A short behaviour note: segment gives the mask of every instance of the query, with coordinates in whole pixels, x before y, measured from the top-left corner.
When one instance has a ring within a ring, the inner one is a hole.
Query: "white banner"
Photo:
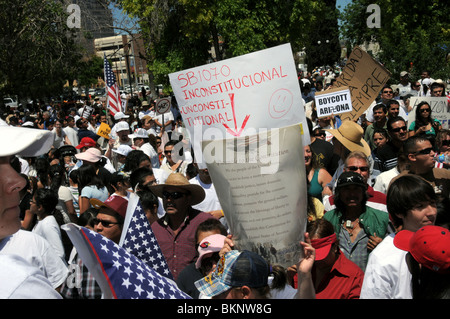
[[[308,144],[310,140],[304,108],[292,51],[290,44],[284,44],[276,47],[170,74],[169,77],[184,123],[189,131],[197,161],[201,161],[201,141],[210,139],[212,135],[216,139],[236,137],[254,134],[256,130],[278,128],[301,123],[304,142]]]
[[[295,125],[284,128],[271,130],[250,136],[224,140],[203,141],[203,153],[225,216],[238,249],[247,249],[261,254],[268,262],[281,264],[285,267],[291,266],[297,262],[302,253],[298,242],[303,239],[307,220],[307,190],[301,129],[299,125]]]

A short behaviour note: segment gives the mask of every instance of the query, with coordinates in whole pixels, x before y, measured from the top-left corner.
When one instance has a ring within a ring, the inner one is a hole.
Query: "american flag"
[[[150,224],[140,203],[139,196],[134,193],[131,193],[129,199],[123,230],[119,245],[138,258],[147,263],[147,265],[160,274],[173,280],[173,277],[155,236],[151,228]]]
[[[109,62],[104,54],[104,74],[106,83],[107,95],[107,107],[110,111],[113,116],[118,112],[123,112],[122,105],[119,88],[116,79]]]
[[[104,299],[190,299],[192,298],[179,289],[174,281],[162,276],[147,265],[147,264],[128,252],[126,250],[104,236],[89,229],[71,223],[61,226],[66,231],[85,265],[93,276],[102,290]]]

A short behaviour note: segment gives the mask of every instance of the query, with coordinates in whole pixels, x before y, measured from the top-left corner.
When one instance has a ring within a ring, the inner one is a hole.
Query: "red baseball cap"
[[[80,142],[76,147],[78,149],[80,149],[84,147],[94,147],[96,146],[96,142],[91,138],[87,137],[83,137]]]
[[[115,195],[113,195],[103,202],[95,198],[90,199],[90,201],[91,205],[97,209],[99,209],[102,207],[106,207],[114,211],[120,215],[124,218],[125,218],[126,213],[128,204],[128,200],[125,198],[121,196]]]
[[[439,273],[450,273],[450,231],[447,229],[439,226],[429,225],[421,228],[415,232],[404,230],[400,231],[394,238],[394,245],[398,248],[410,252],[416,261],[429,269]]]

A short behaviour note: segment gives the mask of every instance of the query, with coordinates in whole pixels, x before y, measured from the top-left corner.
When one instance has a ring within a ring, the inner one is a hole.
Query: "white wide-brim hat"
[[[54,140],[54,133],[51,131],[39,129],[23,127],[16,127],[4,125],[0,125],[0,157],[15,155],[18,155],[26,157],[35,157],[47,153],[50,149]]]

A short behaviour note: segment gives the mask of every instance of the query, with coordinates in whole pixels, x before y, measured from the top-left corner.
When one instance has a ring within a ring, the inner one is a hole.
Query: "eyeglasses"
[[[428,113],[432,110],[428,108],[425,109],[420,109],[420,111],[421,113],[428,112]]]
[[[360,170],[362,172],[367,172],[369,171],[369,167],[365,166],[361,167],[355,166],[348,166],[347,169],[351,171],[356,172],[358,170]]]
[[[390,130],[393,132],[400,132],[401,130],[406,131],[407,129],[407,127],[405,126],[401,126],[403,127],[393,128]]]
[[[419,151],[414,152],[413,154],[416,155],[427,155],[434,151],[433,148],[429,147],[431,148],[426,148]]]
[[[112,225],[119,224],[119,223],[112,222],[99,219],[95,218],[93,220],[93,224],[96,225],[100,223],[105,227],[107,227],[108,228],[112,226]]]
[[[174,200],[178,199],[186,195],[188,195],[188,193],[178,192],[171,192],[163,191],[163,195],[164,199],[168,199],[170,198]]]
[[[393,94],[393,91],[384,91],[381,93],[386,94]]]
[[[166,154],[170,154],[173,152],[170,150],[165,150],[164,153]]]
[[[442,140],[442,144],[441,142],[442,146],[450,146],[450,140],[444,140],[443,142]]]

